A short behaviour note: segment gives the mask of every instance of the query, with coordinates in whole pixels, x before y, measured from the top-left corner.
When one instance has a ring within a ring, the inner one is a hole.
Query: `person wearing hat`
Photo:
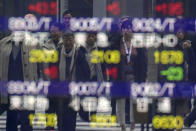
[[[122,22],[120,22],[121,35],[120,50],[121,56],[120,69],[121,71],[119,75],[121,76],[121,81],[132,82],[136,81],[135,80],[134,69],[134,60],[137,53],[136,49],[133,46],[131,40],[132,35],[131,28],[131,23],[128,17],[126,17],[122,19]],[[124,98],[120,98],[116,100],[116,110],[117,118],[119,122],[121,127],[121,131],[125,131],[126,129],[125,111],[125,107],[126,99]],[[135,127],[134,121],[133,106],[133,100],[131,97],[130,102],[130,131],[132,131]]]

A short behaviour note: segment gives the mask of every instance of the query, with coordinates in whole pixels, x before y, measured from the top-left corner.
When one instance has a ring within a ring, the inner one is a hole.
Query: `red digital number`
[[[168,3],[164,3],[156,5],[155,9],[157,13],[161,13],[165,16],[167,15],[172,16],[176,16],[174,15],[180,16],[178,15],[183,15],[184,11],[183,3],[181,2],[170,2]]]
[[[56,66],[51,66],[51,67],[44,69],[44,74],[48,76],[52,79],[56,79],[58,76],[58,67]]]
[[[107,5],[107,11],[114,15],[119,15],[121,11],[120,7],[120,3],[116,1],[112,3]]]
[[[113,77],[113,79],[117,79],[118,73],[118,71],[116,67],[112,67],[114,68],[106,69],[106,75],[109,77]]]
[[[30,4],[28,7],[28,8],[30,11],[35,12],[41,15],[56,15],[57,11],[57,6],[56,1],[51,2],[47,2],[43,1],[45,2],[38,2],[35,4]]]

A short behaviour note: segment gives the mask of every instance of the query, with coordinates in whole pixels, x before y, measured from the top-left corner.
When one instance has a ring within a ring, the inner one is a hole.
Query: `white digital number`
[[[142,48],[144,47],[148,48],[152,47],[156,48],[160,46],[161,44],[162,42],[164,46],[169,47],[175,47],[176,44],[177,46],[178,41],[177,37],[173,34],[171,34],[163,36],[163,38],[159,35],[155,33],[133,33],[133,36],[131,41],[132,41],[134,47],[138,48]]]
[[[134,18],[132,22],[133,31],[137,32],[140,31],[145,32],[149,32],[160,31],[158,32],[165,31],[167,26],[170,32],[173,32],[174,31],[174,27],[176,20],[175,18],[167,18],[163,20],[163,21],[162,23],[160,18],[155,19],[151,18],[144,18],[138,19],[140,18]]]
[[[52,19],[49,17],[41,17],[39,21],[38,22],[37,18],[34,17],[29,19],[30,18],[15,17],[11,17],[10,19],[9,17],[8,24],[8,28],[13,31],[20,30],[26,30],[35,31],[41,29],[41,28],[44,24],[44,30],[49,30],[50,21],[51,23]]]
[[[69,85],[69,92],[72,96],[77,95],[99,95],[103,94],[110,95],[110,89],[112,84],[109,82],[104,82],[99,84],[96,82],[81,82],[77,83],[75,82],[71,82]]]
[[[164,83],[162,87],[161,86],[159,83],[145,83],[137,84],[139,83],[135,83],[131,84],[131,96],[135,97],[139,96],[146,97],[159,97],[164,96],[167,91],[169,92],[167,93],[170,97],[174,95],[174,91],[173,89],[175,88],[175,84],[173,83]]]
[[[100,20],[97,18],[71,18],[70,23],[70,29],[73,31],[78,31],[76,30],[81,31],[101,31],[104,27],[105,26],[106,26],[106,30],[108,31],[111,30],[112,21],[114,21],[110,18],[104,18]]]

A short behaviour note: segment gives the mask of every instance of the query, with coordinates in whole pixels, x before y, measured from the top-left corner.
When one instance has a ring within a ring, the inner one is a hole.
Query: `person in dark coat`
[[[59,77],[60,81],[69,81],[67,82],[76,81],[80,81],[89,78],[89,73],[90,73],[89,69],[88,64],[84,58],[85,58],[84,52],[82,50],[78,50],[76,47],[74,37],[74,33],[68,30],[64,32],[62,37],[63,41],[63,44],[60,55],[59,70]],[[73,101],[74,97],[75,96],[68,96],[70,97],[65,97],[59,98],[58,103],[57,111],[58,121],[58,130],[61,131],[75,131],[76,125],[76,121],[77,111],[72,107],[70,103]]]
[[[178,49],[183,51],[184,55],[184,61],[186,62],[184,62],[186,69],[185,68],[186,72],[186,76],[184,77],[186,77],[185,81],[188,82],[195,82],[195,78],[196,70],[195,71],[196,65],[196,58],[194,50],[192,46],[193,44],[191,40],[187,39],[187,37],[185,33],[181,31],[178,31],[176,36],[178,37],[179,42],[177,46],[176,46]],[[196,101],[194,98],[194,105],[193,109],[190,113],[190,114],[187,115],[184,120],[184,124],[186,127],[190,127],[194,122],[196,119]],[[189,106],[187,103],[187,107],[188,105],[190,109],[191,107],[191,101],[189,101]]]

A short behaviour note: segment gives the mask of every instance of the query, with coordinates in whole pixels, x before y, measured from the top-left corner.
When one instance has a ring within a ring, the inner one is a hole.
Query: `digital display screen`
[[[0,2],[0,96],[0,131],[79,131],[139,131],[191,131],[195,130],[195,115],[196,109],[195,105],[196,89],[196,19],[188,16],[194,16],[193,8],[190,4],[194,1],[176,0],[142,0],[138,1],[132,0],[126,0],[122,1],[118,0],[99,1],[81,0],[80,2],[67,0],[31,0],[23,2],[18,0],[18,3],[9,0]]]

